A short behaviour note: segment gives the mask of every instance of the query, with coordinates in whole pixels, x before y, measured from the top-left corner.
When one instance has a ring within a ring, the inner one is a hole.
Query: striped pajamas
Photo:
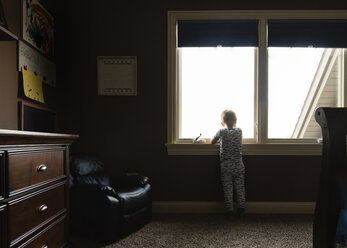
[[[230,161],[222,161],[221,164],[221,180],[223,188],[226,211],[234,211],[233,205],[234,197],[234,191],[235,189],[236,199],[238,204],[238,208],[245,208],[245,190],[244,181],[245,169],[241,160],[237,163]]]
[[[238,204],[238,208],[245,209],[245,187],[244,183],[245,169],[242,159],[242,130],[239,128],[223,128],[218,131],[213,139],[220,140],[220,156],[221,180],[223,188],[226,211],[234,211],[233,203],[234,201],[234,191],[236,194],[235,198]]]

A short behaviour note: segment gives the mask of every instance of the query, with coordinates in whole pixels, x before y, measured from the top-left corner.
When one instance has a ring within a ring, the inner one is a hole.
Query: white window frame
[[[271,139],[267,138],[268,117],[268,79],[267,33],[267,19],[347,19],[347,11],[343,10],[313,11],[302,10],[300,11],[168,11],[168,112],[167,135],[167,147],[169,155],[213,155],[218,154],[219,149],[218,145],[204,144],[193,144],[191,140],[185,140],[179,139],[180,122],[179,120],[181,108],[180,104],[180,99],[179,50],[177,47],[177,24],[178,20],[230,20],[235,19],[240,20],[244,19],[249,20],[259,19],[259,44],[256,56],[257,61],[255,70],[257,74],[255,82],[255,138],[251,140],[243,140],[243,155],[321,155],[322,151],[322,145],[315,139]],[[346,93],[347,89],[346,85],[347,81],[344,75],[347,68],[346,62],[341,75],[343,82],[343,94],[338,98],[342,99],[345,107],[347,100]],[[345,52],[344,60],[347,61]]]

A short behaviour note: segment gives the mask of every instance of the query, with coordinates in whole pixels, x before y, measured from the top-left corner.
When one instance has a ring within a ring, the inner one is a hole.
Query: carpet
[[[187,215],[182,214],[178,215],[155,215],[150,223],[138,231],[115,243],[103,247],[106,248],[154,248],[158,247],[169,248],[227,248],[231,247],[244,248],[307,248],[312,247],[312,235],[313,215],[246,215],[243,220],[230,221],[226,219],[224,215],[214,215],[210,214],[200,215]]]

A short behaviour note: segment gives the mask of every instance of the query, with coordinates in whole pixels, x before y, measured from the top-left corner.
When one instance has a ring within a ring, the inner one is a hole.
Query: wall
[[[17,60],[16,41],[1,41],[0,44],[0,102],[0,111],[1,115],[0,120],[0,128],[9,129],[17,129],[17,95],[18,83]],[[17,36],[19,36],[20,30],[20,14],[19,1],[7,0],[2,0],[6,20],[8,25],[8,29]]]
[[[79,134],[81,139],[72,147],[72,152],[93,154],[101,157],[113,176],[127,172],[138,172],[149,176],[152,182],[154,200],[201,201],[213,201],[222,199],[222,193],[219,181],[218,156],[168,156],[165,148],[167,119],[167,10],[246,9],[347,9],[346,2],[338,0],[324,1],[311,0],[275,1],[270,0],[228,1],[224,0],[206,1],[189,1],[185,0],[171,1],[123,1],[101,0],[89,5],[80,0],[70,1],[66,9],[66,38],[64,46],[67,59],[58,63],[65,65],[63,77],[66,83],[67,95],[65,117],[61,127],[66,132]],[[320,167],[320,157],[302,156],[245,156],[244,161],[246,168],[246,178],[247,200],[252,201],[314,201],[317,193]],[[138,57],[138,97],[113,97],[97,96],[97,84],[96,57],[99,55],[129,56],[134,55]]]

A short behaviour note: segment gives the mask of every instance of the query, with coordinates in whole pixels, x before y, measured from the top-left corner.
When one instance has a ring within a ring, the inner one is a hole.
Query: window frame
[[[300,11],[168,11],[168,92],[167,147],[169,155],[210,155],[217,154],[219,149],[218,145],[204,144],[193,144],[192,140],[179,139],[181,105],[180,100],[181,89],[180,85],[179,52],[177,48],[177,24],[178,20],[229,20],[236,19],[240,20],[255,19],[259,19],[259,45],[256,54],[256,61],[255,70],[256,76],[254,88],[255,92],[254,99],[255,103],[254,108],[255,127],[254,139],[243,139],[243,154],[248,155],[320,155],[322,150],[322,144],[315,139],[268,139],[268,70],[267,37],[267,19],[347,19],[347,11],[343,10],[315,11],[303,10]],[[343,81],[343,90],[339,96],[345,107],[347,102],[347,79],[344,75],[347,69],[347,63],[344,63],[344,69],[341,76]],[[347,55],[345,51],[343,60],[346,61]]]

